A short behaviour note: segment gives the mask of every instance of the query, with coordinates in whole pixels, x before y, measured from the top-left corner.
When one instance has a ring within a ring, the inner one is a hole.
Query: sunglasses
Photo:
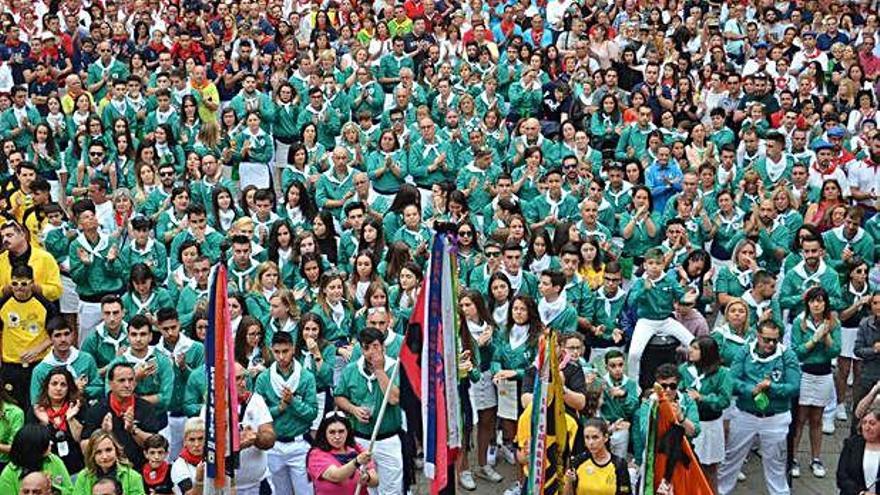
[[[677,390],[678,388],[678,383],[672,382],[674,383],[660,383],[659,385],[665,390]]]
[[[159,175],[162,177],[171,177],[175,175],[175,173],[173,172],[161,172]]]
[[[93,157],[96,157],[103,156],[104,153],[102,152],[90,152],[89,155]]]
[[[460,231],[458,234],[459,236],[464,237],[470,237],[474,234],[470,231]]]
[[[485,254],[487,255],[485,256],[492,258],[498,257],[502,254],[500,252],[496,252],[492,251],[492,252],[487,251]]]
[[[761,335],[759,335],[759,336],[763,342],[770,344],[774,344],[778,343],[780,339],[778,338],[773,338],[765,337]]]
[[[14,280],[10,282],[10,284],[13,288],[22,288],[30,286],[32,283],[32,281],[20,281]]]

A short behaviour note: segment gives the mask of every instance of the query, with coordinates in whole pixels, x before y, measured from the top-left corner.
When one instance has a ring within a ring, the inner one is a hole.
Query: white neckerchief
[[[818,267],[814,273],[810,274],[806,273],[806,262],[804,259],[793,268],[793,271],[804,279],[800,287],[808,287],[810,283],[815,283],[821,286],[821,277],[825,272],[827,268],[824,260],[820,259]]]
[[[647,281],[650,281],[656,288],[656,285],[663,281],[663,280],[666,276],[666,274],[662,273],[659,277],[655,279],[651,279],[647,272],[647,271],[643,274],[642,278]]]
[[[502,328],[506,327],[508,315],[509,307],[509,300],[503,304],[495,308],[492,315],[495,322],[498,327]]]
[[[135,253],[142,255],[142,256],[152,252],[155,242],[153,238],[148,238],[143,249],[138,248],[137,241],[132,240],[131,246],[131,250]]]
[[[867,294],[870,288],[869,283],[865,282],[865,287],[859,292],[853,285],[851,281],[848,285],[848,292],[855,296],[855,301]]]
[[[411,307],[414,303],[414,299],[410,296],[408,292],[402,289],[401,288],[400,297],[398,302],[398,306],[402,309],[407,309]]]
[[[734,342],[738,344],[745,344],[746,342],[745,337],[739,335],[734,332],[728,323],[726,323],[718,327],[716,327],[716,331],[726,340]]]
[[[154,346],[148,346],[147,352],[143,358],[137,357],[132,354],[132,349],[128,348],[123,355],[126,361],[136,366],[140,366],[145,364],[154,354],[155,349]]]
[[[737,207],[733,207],[735,208],[732,213],[731,218],[726,218],[723,212],[719,211],[718,216],[719,221],[722,227],[731,228],[735,230],[739,230],[743,214],[742,210]]]
[[[285,207],[287,214],[288,218],[292,224],[296,225],[304,222],[304,219],[301,208],[298,206],[291,207],[287,206]]]
[[[686,368],[689,374],[693,377],[693,381],[692,386],[695,390],[699,392],[702,386],[702,382],[705,377],[705,374],[699,372],[694,364],[690,364]]]
[[[248,268],[244,270],[239,272],[237,266],[233,262],[232,267],[236,269],[232,270],[228,270],[236,279],[236,284],[241,291],[246,291],[247,287],[245,283],[248,276],[256,269],[257,265],[251,259],[251,263]]]
[[[270,321],[271,324],[276,331],[276,332],[293,333],[296,328],[296,323],[293,319],[288,317],[282,326],[277,318],[272,318]]]
[[[165,155],[170,154],[170,150],[169,146],[167,142],[161,142],[161,143],[157,141],[156,143],[155,141],[156,154],[160,156],[164,156]]]
[[[774,353],[764,357],[759,356],[756,351],[757,341],[755,340],[750,343],[748,347],[748,351],[752,360],[756,362],[765,363],[771,362],[777,358],[781,357],[783,353],[785,348],[783,344],[779,343],[777,345]]]
[[[549,268],[551,263],[551,257],[546,253],[539,258],[535,258],[530,264],[529,268],[532,273],[538,274]]]
[[[263,296],[268,302],[274,294],[278,291],[277,287],[274,287],[270,289],[263,288],[262,293]]]
[[[365,368],[365,360],[363,356],[360,356],[356,362],[357,369],[361,376],[365,378],[367,382],[367,389],[371,394],[373,390],[373,384],[376,380],[375,373],[367,375]],[[393,357],[385,355],[384,369],[386,372],[393,368],[397,361]]]
[[[750,289],[743,294],[742,298],[748,305],[756,308],[756,315],[759,317],[771,304],[771,300],[766,300],[759,302],[755,300]]]
[[[142,314],[148,310],[150,304],[155,298],[156,292],[152,291],[149,296],[145,301],[142,301],[139,296],[136,292],[132,291],[131,296],[132,301],[137,308],[136,314]]]
[[[170,358],[175,359],[179,356],[185,355],[194,345],[194,341],[183,333],[181,332],[179,335],[178,339],[173,348],[169,350],[166,345],[164,335],[160,340],[156,348],[162,353]]]
[[[514,324],[509,331],[508,340],[511,349],[514,350],[520,347],[528,340],[529,334],[529,326],[526,325]]]
[[[226,231],[231,227],[233,222],[235,218],[235,211],[231,208],[225,210],[219,210],[218,212],[219,222],[222,229]]]
[[[335,303],[328,303],[330,310],[330,315],[333,320],[337,326],[341,325],[344,320],[345,316],[344,306],[340,300]]]
[[[516,275],[509,274],[505,268],[501,268],[501,272],[505,274],[509,280],[514,291],[515,292],[519,291],[523,281],[523,271],[521,268]]]
[[[825,329],[826,324],[824,320],[817,327],[812,320],[811,316],[809,316],[806,311],[803,315],[803,319],[807,328],[812,331],[814,335],[818,334]]]
[[[367,280],[365,281],[361,281],[357,282],[355,289],[355,293],[356,299],[359,304],[363,305],[366,293],[367,290],[371,283],[371,281]]]
[[[476,340],[481,337],[483,333],[489,326],[487,322],[480,323],[474,322],[470,320],[466,320],[467,326],[472,337]]]
[[[563,190],[558,201],[554,201],[551,197],[550,191],[547,191],[544,196],[546,201],[550,208],[549,215],[558,217],[559,213],[559,209],[562,202],[566,199],[567,193]]]
[[[76,347],[70,347],[70,353],[67,359],[62,361],[55,356],[54,352],[48,353],[42,361],[52,367],[64,366],[74,377],[78,377],[79,375],[74,368],[73,364],[79,356],[80,352]]]
[[[613,303],[617,301],[626,296],[626,292],[618,288],[617,293],[613,296],[609,297],[605,292],[605,287],[603,286],[598,289],[598,294],[603,303],[604,308],[606,315],[611,316],[612,314],[612,307]]]
[[[718,181],[719,185],[726,185],[736,176],[736,172],[737,168],[736,164],[734,163],[729,171],[723,167],[719,165],[718,172]]]
[[[93,247],[89,241],[88,241],[83,232],[80,231],[76,239],[82,248],[89,254],[91,259],[105,257],[100,253],[110,245],[110,241],[108,236],[99,231],[98,236],[99,239],[97,245]]]
[[[629,376],[625,374],[622,377],[619,384],[615,384],[613,379],[610,375],[610,373],[606,373],[604,376],[604,380],[608,387],[609,388],[619,387],[623,388],[630,380]]]
[[[287,379],[283,378],[277,368],[277,362],[273,363],[269,368],[269,372],[270,384],[277,397],[281,398],[283,396],[285,388],[289,389],[291,392],[295,392],[298,388],[301,377],[302,369],[302,365],[294,359],[291,364],[292,366],[292,373]]]
[[[110,102],[111,105],[119,114],[124,115],[128,109],[128,104],[125,98],[121,100],[111,99]]]
[[[852,239],[846,239],[844,232],[844,226],[842,225],[833,229],[832,230],[833,234],[843,243],[848,246],[860,241],[864,235],[864,231],[862,228],[858,228],[857,232]]]
[[[539,299],[538,306],[539,315],[544,325],[548,325],[566,309],[567,298],[564,289],[557,299],[553,302],[549,302],[543,297]]]
[[[175,111],[174,108],[168,108],[170,109],[164,112],[158,109],[156,111],[156,119],[159,124],[163,124],[167,122],[171,118]]]
[[[330,168],[323,175],[331,182],[341,186],[347,182],[354,172],[354,170],[346,165],[346,172],[344,178],[340,179],[336,177],[335,167]]]
[[[126,102],[136,110],[134,111],[139,111],[145,109],[146,105],[146,101],[140,93],[137,98],[133,98],[126,96]]]
[[[76,109],[72,115],[72,119],[76,127],[82,124],[87,120],[91,113],[87,112],[83,113]]]
[[[423,159],[428,157],[432,151],[439,154],[439,143],[423,143],[422,157]]]
[[[736,263],[733,263],[730,267],[730,271],[738,281],[740,285],[747,289],[751,288],[752,271],[751,269],[741,270],[736,266]]]
[[[775,184],[783,175],[787,167],[787,158],[784,152],[780,157],[779,161],[773,161],[769,155],[765,155],[766,172],[771,182]]]

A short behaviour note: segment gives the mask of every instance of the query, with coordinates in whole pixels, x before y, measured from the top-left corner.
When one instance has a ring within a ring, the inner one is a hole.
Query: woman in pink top
[[[370,453],[357,445],[346,415],[340,411],[331,411],[325,415],[317,430],[313,446],[307,457],[307,465],[308,473],[314,484],[314,495],[349,495],[354,494],[358,482],[372,488],[378,485],[378,477]]]

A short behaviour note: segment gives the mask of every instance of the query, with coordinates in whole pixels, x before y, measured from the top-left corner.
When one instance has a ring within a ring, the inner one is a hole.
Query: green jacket
[[[261,120],[261,127],[268,132],[270,124],[274,121],[275,105],[267,94],[261,92],[256,90],[250,95],[246,95],[243,89],[230,101],[230,106],[234,111],[238,120],[243,120],[246,116],[248,108],[248,102],[252,100],[252,106],[259,112]]]
[[[875,242],[867,233],[864,229],[860,228],[852,239],[846,239],[844,232],[844,226],[840,226],[823,233],[823,237],[825,250],[830,265],[839,271],[846,271],[847,264],[843,261],[842,256],[843,251],[848,247],[853,253],[853,255],[860,257],[870,266],[874,263]]]
[[[715,294],[726,294],[733,297],[740,297],[751,287],[752,279],[752,273],[749,271],[741,271],[735,266],[724,266],[719,271],[715,283]]]
[[[322,392],[331,391],[333,384],[333,380],[334,368],[336,360],[336,347],[331,343],[329,343],[321,350],[322,360],[320,367],[318,367],[310,353],[306,349],[295,358],[303,367],[311,372],[315,378],[316,392]],[[351,361],[355,360],[354,354],[352,354]]]
[[[150,351],[154,357],[148,357],[147,361],[154,359],[157,365],[157,371],[151,375],[138,382],[135,391],[138,396],[154,395],[158,395],[159,399],[158,403],[154,404],[155,411],[159,414],[164,414],[169,410],[174,391],[174,367],[169,359],[162,353],[153,347]],[[115,359],[110,365],[111,367],[116,363],[129,363],[136,366],[138,365],[138,360],[132,356],[129,350]],[[106,388],[109,392],[109,381]]]
[[[172,366],[173,376],[173,390],[169,408],[169,412],[185,414],[185,402],[186,388],[191,374],[204,374],[205,356],[203,343],[187,338],[181,333],[178,343],[180,350],[167,350],[164,344],[164,338],[156,345],[155,349],[167,357]],[[184,355],[185,366],[182,368],[177,365],[175,355],[180,353]]]
[[[371,151],[366,158],[366,167],[367,173],[375,190],[383,194],[389,194],[396,193],[404,182],[409,172],[409,158],[407,152],[401,148],[389,154],[378,150]],[[401,177],[396,177],[386,165],[386,157],[390,157],[392,161],[400,167]]]
[[[493,336],[493,352],[490,369],[493,375],[502,370],[512,370],[516,372],[515,379],[522,380],[525,376],[526,370],[533,365],[533,360],[537,351],[536,344],[532,344],[528,339],[523,343],[514,348],[511,345],[508,329],[503,331],[496,331]]]
[[[105,368],[117,357],[118,348],[128,347],[127,328],[127,324],[123,321],[122,325],[116,338],[112,338],[108,333],[103,322],[99,323],[85,338],[80,350],[94,358],[96,365],[99,370]]]
[[[624,128],[622,132],[615,150],[615,158],[619,160],[624,160],[630,157],[628,148],[632,148],[634,152],[631,158],[639,159],[644,155],[647,148],[648,135],[657,128],[650,123],[646,129],[639,127],[638,123],[634,123]]]
[[[202,407],[206,400],[205,396],[207,391],[206,377],[205,373],[198,372],[196,373],[190,373],[184,392],[183,409],[187,417],[194,417],[199,415]]]
[[[730,367],[738,356],[754,338],[753,332],[750,329],[745,336],[740,336],[732,332],[727,323],[715,328],[709,335],[718,345],[722,364],[727,367]]]
[[[612,342],[612,336],[614,328],[620,328],[619,318],[624,309],[627,299],[627,292],[619,288],[615,296],[610,297],[605,294],[604,286],[596,290],[593,299],[593,317],[591,321],[594,325],[604,325],[605,328],[601,339],[607,342]]]
[[[208,296],[208,289],[202,290],[187,284],[180,292],[176,306],[180,320],[181,328],[189,328],[198,303],[200,300],[207,300]]]
[[[328,209],[336,218],[341,219],[343,214],[343,209],[342,205],[335,207],[329,207],[325,206],[328,200],[333,200],[337,201],[345,199],[346,194],[354,191],[353,178],[355,173],[354,169],[349,169],[347,173],[343,178],[339,178],[336,174],[334,168],[330,168],[319,176],[316,185],[315,201],[319,209]]]
[[[755,403],[752,391],[759,382],[769,378],[772,383],[766,392],[769,399],[769,405],[763,413],[772,413],[776,414],[791,411],[791,398],[799,392],[801,373],[797,357],[793,351],[784,348],[781,344],[777,346],[776,352],[770,356],[760,357],[755,350],[756,342],[749,343],[745,349],[737,355],[730,369],[734,392],[737,396],[736,405],[740,411],[754,414],[760,412]]]
[[[874,259],[880,259],[880,215],[874,215],[871,219],[866,222],[864,228],[870,235],[873,239],[875,248],[874,253]]]
[[[661,232],[661,228],[660,215],[656,213],[651,213],[651,218],[657,228],[654,236],[650,236],[645,227],[643,222],[638,223],[634,228],[630,238],[624,238],[623,256],[628,257],[639,256],[643,256],[647,250],[658,245]],[[619,235],[623,236],[623,231],[632,218],[631,212],[625,212],[621,214],[618,225],[619,229]]]
[[[409,152],[408,170],[414,181],[418,186],[427,188],[435,184],[454,180],[457,174],[457,159],[450,143],[435,136],[435,144],[427,144],[421,139],[413,144]],[[440,164],[439,168],[429,171],[429,167],[438,156],[445,153],[446,157],[445,161]]]
[[[831,362],[839,355],[841,347],[841,333],[839,320],[835,319],[831,334],[832,344],[829,348],[824,339],[820,339],[812,349],[807,350],[807,343],[811,340],[818,329],[811,318],[802,313],[794,319],[791,329],[791,346],[799,361],[802,365],[811,364],[826,364],[830,366]]]
[[[803,296],[808,289],[817,285],[823,287],[828,293],[831,309],[838,310],[843,308],[842,293],[837,272],[826,265],[821,259],[818,269],[811,274],[807,273],[805,261],[798,263],[792,270],[785,273],[782,283],[779,299],[781,307],[797,314],[804,310]]]
[[[330,104],[325,102],[324,106],[320,110],[316,110],[310,105],[304,105],[300,111],[296,126],[298,129],[302,129],[307,123],[315,123],[317,128],[317,141],[325,147],[328,151],[335,147],[335,137],[339,135],[342,125],[342,119],[337,111]]]
[[[122,297],[122,302],[125,313],[125,319],[128,323],[134,315],[150,313],[155,317],[160,309],[167,307],[175,307],[170,292],[161,287],[157,287],[144,302],[135,292],[131,291],[125,293]]]
[[[110,250],[117,242],[101,233],[101,239],[94,247],[86,239],[84,235],[80,235],[71,242],[68,255],[71,279],[77,284],[77,292],[81,298],[88,297],[96,298],[109,293],[118,293],[122,292],[124,285],[125,268],[124,264],[118,255],[112,261],[107,259]],[[81,248],[86,249],[92,261],[88,264],[84,264],[81,260],[77,251]]]
[[[791,181],[791,173],[794,163],[794,159],[790,154],[784,153],[777,164],[782,166],[774,170],[773,176],[771,176],[767,166],[771,159],[765,155],[755,161],[752,167],[758,174],[762,181],[766,191],[771,191],[780,183],[786,180]]]
[[[343,370],[334,391],[334,397],[344,397],[356,406],[372,408],[373,412],[369,423],[354,422],[353,427],[356,433],[363,435],[370,435],[375,427],[377,417],[383,401],[384,392],[375,378],[368,378],[364,370],[364,361],[362,356],[356,361],[350,362]],[[402,424],[401,405],[388,403],[379,431],[380,435],[391,434],[400,431]],[[397,360],[386,356],[384,367],[389,376]],[[399,387],[399,373],[394,378],[393,385]]]
[[[786,252],[790,250],[791,242],[791,237],[787,226],[783,223],[779,223],[767,229],[762,229],[758,237],[758,243],[763,250],[762,254],[758,259],[759,265],[766,270],[774,274],[778,273],[782,262],[775,256],[774,251],[781,249]]]
[[[525,205],[524,212],[526,218],[529,223],[536,223],[548,218],[555,209],[556,218],[561,222],[571,222],[576,221],[579,217],[579,209],[578,202],[572,194],[563,194],[556,205],[551,204],[552,200],[549,198],[549,194],[540,195],[530,201]],[[555,227],[551,229],[555,231]]]
[[[74,486],[63,460],[54,454],[50,453],[44,459],[40,470],[49,477],[53,493],[57,493],[61,495],[72,495],[74,492]],[[9,494],[16,494],[20,493],[21,483],[21,479],[24,474],[22,468],[14,464],[9,463],[0,474],[0,493]],[[87,495],[92,495],[90,490]]]
[[[221,249],[221,245],[225,239],[223,235],[211,227],[207,227],[205,233],[205,241],[199,243],[200,252],[209,258],[212,264],[220,261]],[[188,240],[194,240],[195,238],[188,228],[175,236],[172,241],[169,253],[171,270],[175,270],[180,266],[179,251],[181,245]]]
[[[116,473],[116,478],[122,486],[124,495],[145,495],[143,480],[140,474],[130,467],[122,464],[117,464]],[[73,488],[73,495],[92,495],[92,489],[98,480],[99,476],[85,468],[77,476],[76,482]]]
[[[343,340],[348,341],[352,340],[351,330],[353,319],[353,313],[351,309],[343,304],[344,310],[344,316],[340,323],[336,322],[331,314],[327,313],[322,305],[317,303],[311,308],[310,312],[315,314],[321,318],[324,324],[324,338],[331,342],[335,342],[339,340]]]
[[[25,421],[25,415],[21,408],[11,403],[3,402],[0,406],[2,409],[2,416],[0,416],[0,443],[10,445],[16,434],[22,427]],[[8,454],[0,453],[0,462],[9,463],[10,459]]]
[[[487,188],[495,183],[502,172],[500,166],[493,164],[484,170],[471,163],[460,168],[457,181],[457,186],[459,190],[468,189],[470,194],[467,198],[470,210],[474,212],[479,212],[489,205],[493,199]],[[476,187],[471,191],[471,181],[476,180]]]
[[[615,381],[610,375],[606,374],[603,379],[604,383],[603,392],[603,399],[601,409],[601,415],[609,424],[619,420],[623,420],[632,422],[635,414],[639,406],[639,395],[638,384],[624,373],[621,381]],[[612,396],[611,391],[615,387],[622,387],[626,394],[622,397],[616,397]]]
[[[679,366],[680,382],[680,388],[684,390],[693,389],[701,395],[700,399],[695,401],[701,418],[707,420],[717,419],[731,403],[733,387],[729,369],[723,366],[709,376],[703,376],[693,364],[684,363]]]
[[[109,66],[105,66],[100,59],[96,60],[89,65],[87,73],[86,87],[91,86],[101,81],[105,75],[110,74],[108,80],[98,89],[92,92],[95,102],[97,103],[103,100],[108,91],[110,85],[116,80],[127,80],[130,73],[127,65],[116,58],[112,58]]]
[[[251,162],[269,164],[274,158],[274,141],[271,136],[261,129],[255,134],[251,134],[249,128],[247,128],[235,136],[235,141],[236,147],[233,156],[236,161],[241,162]],[[243,156],[243,147],[246,140],[250,142],[247,156]]]
[[[168,124],[175,134],[175,138],[179,138],[180,128],[180,118],[176,110],[171,106],[167,112],[161,112],[157,109],[147,114],[143,129],[144,135],[154,132],[157,127],[162,124]]]
[[[133,266],[139,263],[143,263],[149,266],[159,285],[166,280],[168,273],[168,253],[163,242],[157,242],[152,239],[148,239],[146,244],[143,249],[137,247],[134,241],[128,243],[122,248],[120,258],[124,266],[125,275],[124,279],[127,280]]]
[[[35,404],[43,387],[45,379],[51,370],[57,366],[64,365],[71,371],[75,379],[81,376],[86,377],[87,381],[84,392],[87,400],[100,399],[104,394],[104,386],[102,378],[98,374],[97,366],[93,357],[85,352],[80,352],[72,362],[63,364],[50,352],[34,369],[31,377],[30,390],[30,402]]]
[[[33,140],[33,134],[25,128],[19,126],[19,120],[16,116],[13,108],[9,108],[0,115],[0,136],[4,139],[12,139],[18,150],[26,150]],[[41,118],[39,113],[36,108],[30,105],[25,105],[25,114],[30,125],[35,126],[41,122]],[[20,133],[14,137],[11,132],[20,129]]]
[[[674,303],[680,300],[686,292],[679,283],[674,273],[667,273],[658,280],[653,282],[653,286],[649,289],[645,287],[646,278],[640,278],[636,280],[630,290],[629,302],[637,308],[638,317],[653,320],[664,320],[672,314]]]
[[[520,80],[511,84],[508,90],[508,95],[512,111],[517,113],[519,119],[523,119],[537,116],[542,104],[542,93],[540,89],[528,88],[524,87]]]
[[[272,132],[273,136],[286,140],[292,140],[300,134],[300,129],[296,127],[298,117],[300,111],[300,107],[292,103],[285,105],[274,101],[274,112],[272,126]]]
[[[280,397],[274,390],[271,376],[277,366],[274,362],[269,368],[265,370],[258,376],[254,391],[264,398],[274,421],[274,429],[279,441],[288,442],[308,432],[318,412],[316,394],[315,376],[307,369],[303,369],[299,363],[293,365],[300,371],[299,379],[293,392],[294,396],[292,401],[283,411],[279,408],[280,402]],[[283,380],[292,378],[278,374]]]

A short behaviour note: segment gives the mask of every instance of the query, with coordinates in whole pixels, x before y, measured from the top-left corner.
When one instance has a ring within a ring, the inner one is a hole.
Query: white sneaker
[[[848,417],[846,410],[846,408],[844,404],[838,404],[835,414],[835,419],[839,421],[843,421],[843,422],[847,421]]]
[[[746,474],[744,472],[740,471],[737,475],[737,481],[740,482],[745,481],[747,478]]]
[[[521,495],[522,489],[521,485],[519,481],[516,482],[516,483],[504,491],[503,495]]]
[[[497,446],[493,444],[494,445],[490,445],[487,451],[487,464],[492,466],[496,465]]]
[[[465,490],[472,491],[476,489],[476,484],[471,471],[467,470],[461,472],[459,476],[459,483]]]
[[[810,465],[814,477],[819,478],[824,478],[827,474],[824,466],[820,459],[813,459]]]
[[[798,478],[802,475],[801,474],[799,463],[797,460],[793,460],[791,469],[790,473],[793,479],[794,478]]]
[[[512,465],[516,465],[516,457],[512,447],[508,445],[501,445],[498,450],[501,456],[508,464]]]
[[[475,474],[477,477],[493,483],[497,483],[503,480],[503,476],[498,473],[491,465],[486,465],[478,468]]]
[[[822,426],[822,433],[828,435],[832,435],[836,432],[836,428],[833,420],[825,420],[823,417]]]

